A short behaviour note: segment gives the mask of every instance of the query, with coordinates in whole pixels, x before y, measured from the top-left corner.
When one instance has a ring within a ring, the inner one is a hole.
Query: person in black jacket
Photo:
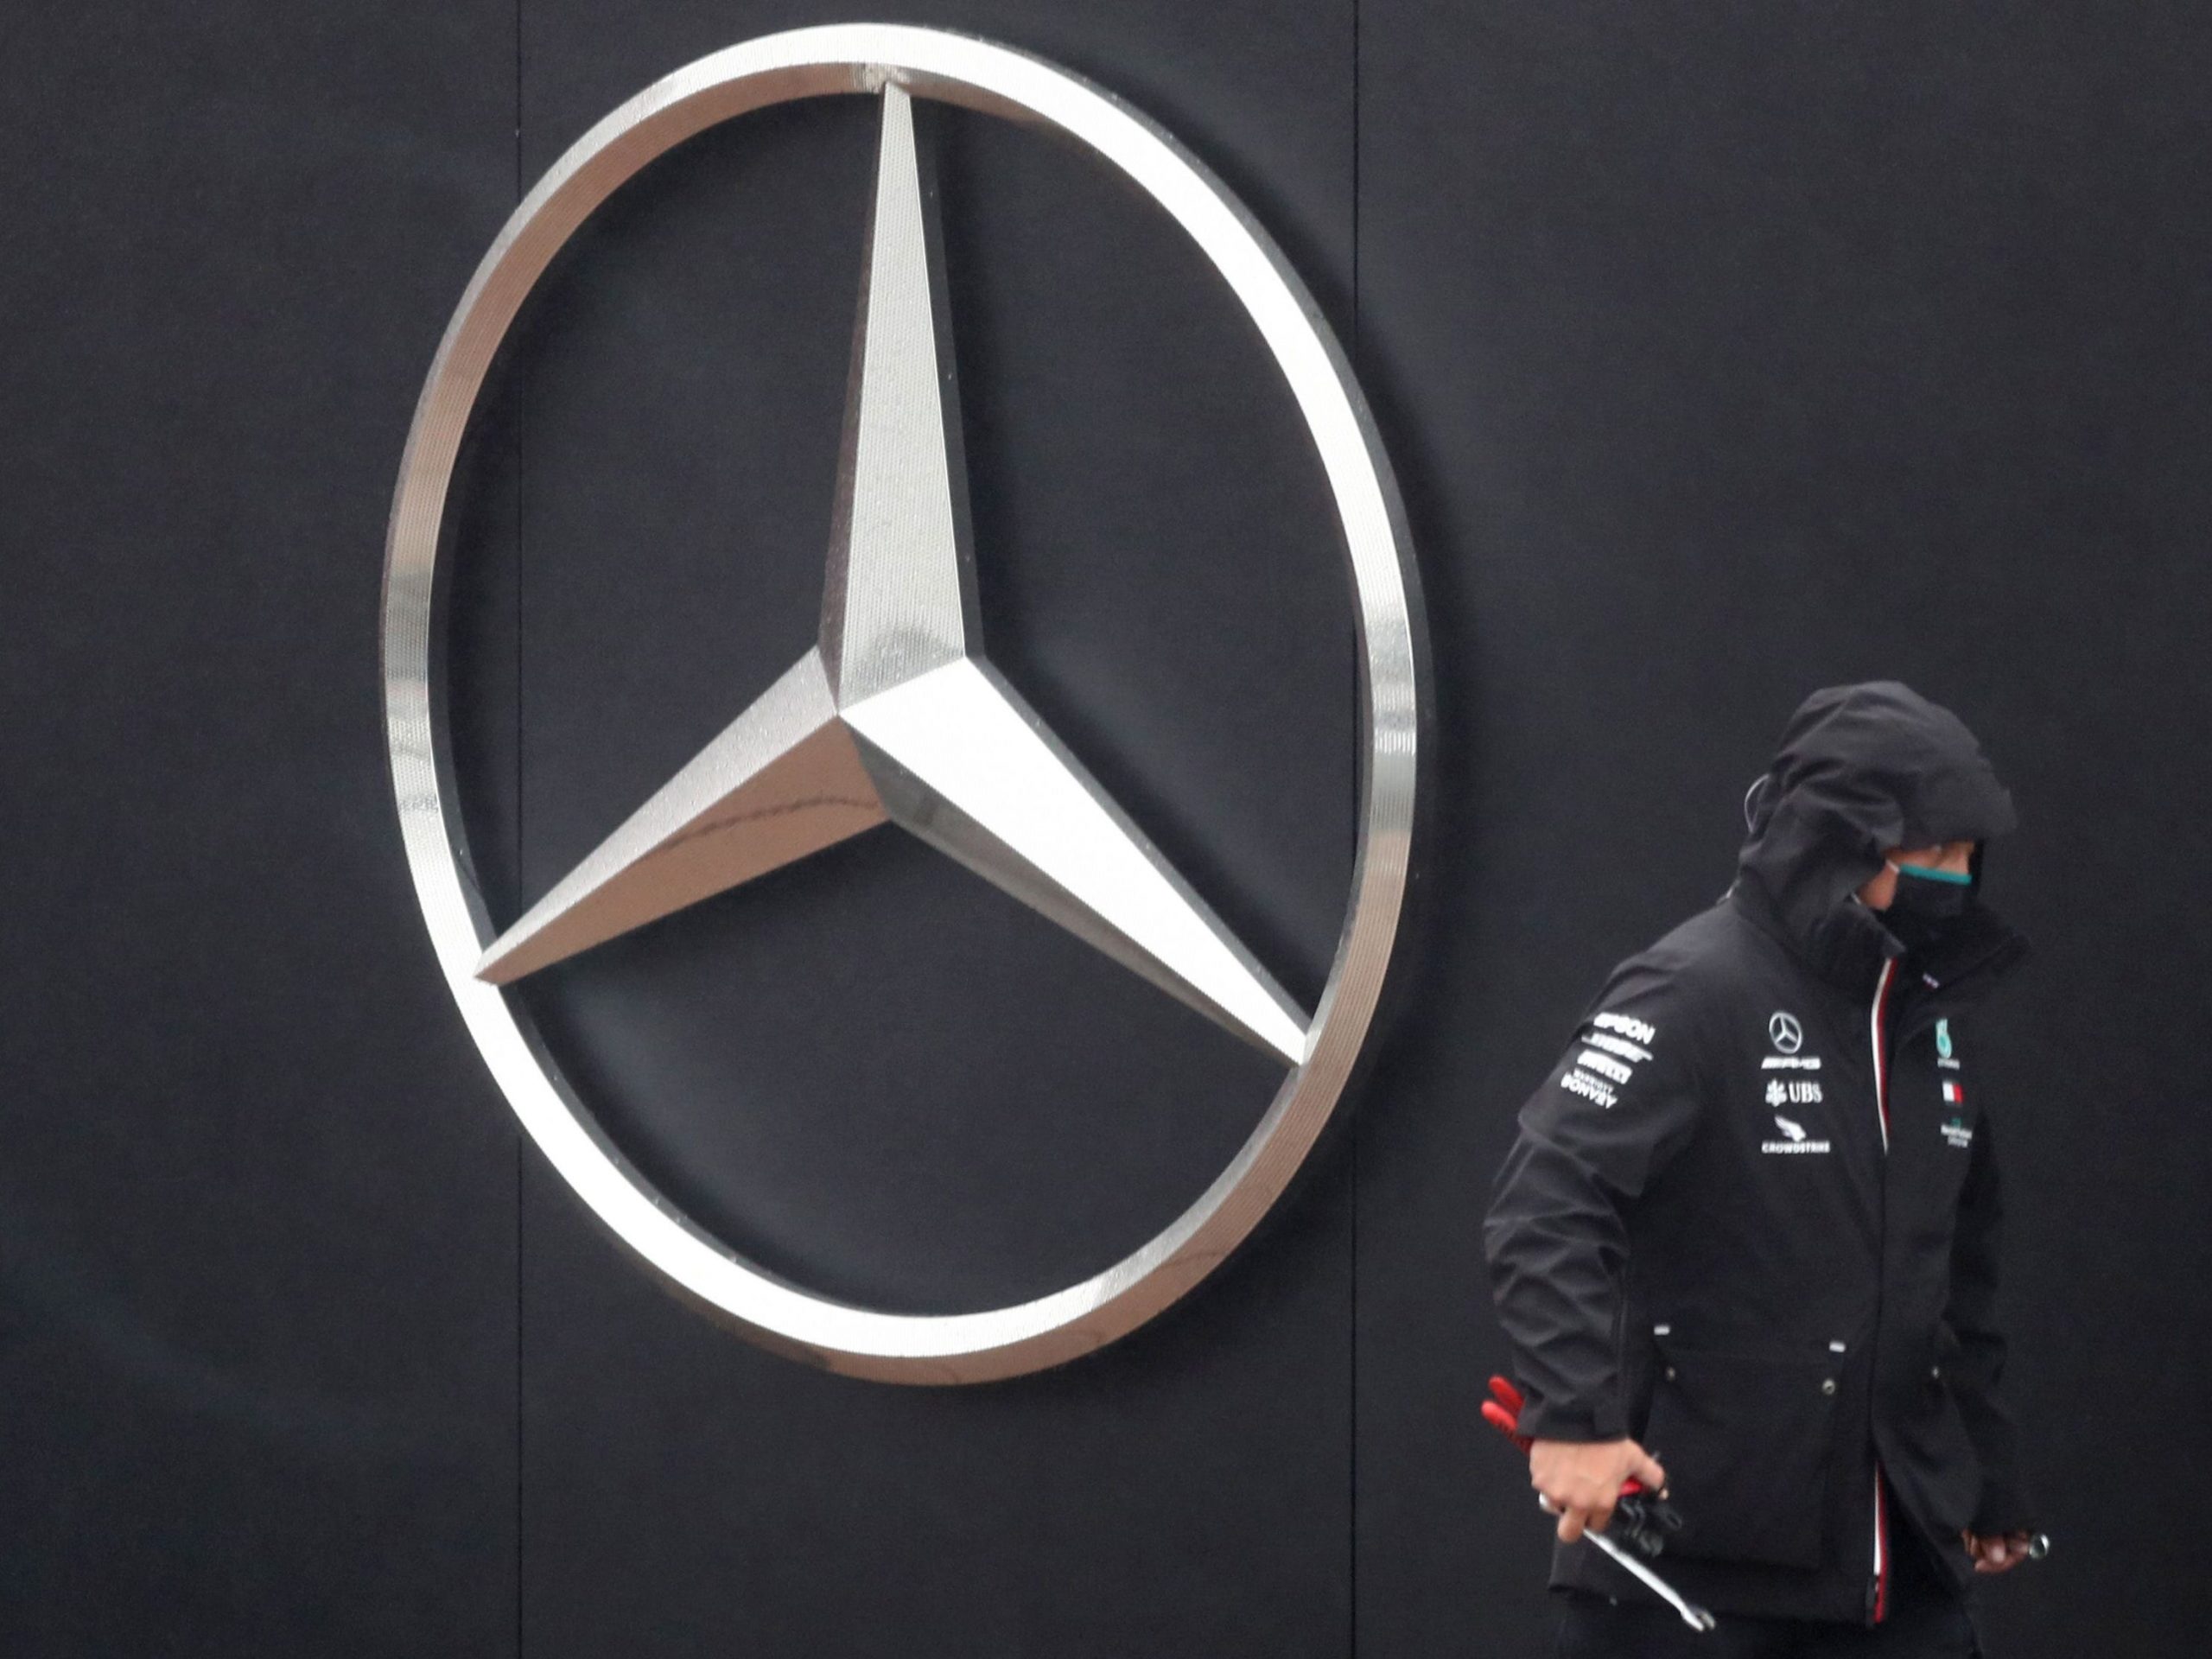
[[[1613,970],[1552,1073],[1524,1105],[1484,1227],[1495,1303],[1524,1395],[1532,1484],[1560,1514],[1550,1582],[1568,1594],[1560,1651],[1577,1655],[1853,1653],[1969,1655],[1977,1651],[1965,1593],[1975,1572],[2003,1571],[2024,1557],[2035,1518],[2017,1465],[2016,1428],[1999,1391],[2006,1345],[1994,1319],[2000,1209],[1993,1113],[1976,1081],[1967,1013],[2026,954],[2026,941],[1980,902],[1986,843],[2014,825],[2012,802],[1964,724],[1899,683],[1822,689],[1803,702],[1745,804],[1749,832],[1726,895]],[[1718,1632],[1700,1637],[1580,1535],[1605,1526],[1623,1479],[1664,1488],[1684,1522],[1658,1565],[1677,1587],[1720,1616]]]

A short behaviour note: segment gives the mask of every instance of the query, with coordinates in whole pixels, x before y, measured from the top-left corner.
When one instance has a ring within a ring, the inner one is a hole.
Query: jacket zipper
[[[1885,1159],[1889,1147],[1888,1067],[1885,1027],[1888,1013],[1888,1001],[1897,966],[1895,958],[1885,959],[1870,1008],[1870,1032],[1878,1124]],[[1881,1466],[1877,1451],[1874,1496],[1872,1581],[1870,1590],[1872,1622],[1878,1624],[1885,1618],[1889,1565],[1885,1507],[1883,1497]]]

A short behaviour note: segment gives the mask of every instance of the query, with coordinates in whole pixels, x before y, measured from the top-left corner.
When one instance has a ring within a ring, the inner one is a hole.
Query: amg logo
[[[1586,1035],[1584,1040],[1592,1046],[1630,1061],[1638,1061],[1651,1058],[1650,1051],[1628,1040],[1605,1033],[1593,1031]]]

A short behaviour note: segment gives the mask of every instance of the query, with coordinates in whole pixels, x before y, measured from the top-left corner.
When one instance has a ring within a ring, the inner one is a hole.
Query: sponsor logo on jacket
[[[1591,1100],[1603,1108],[1610,1108],[1618,1097],[1612,1087],[1590,1076],[1578,1068],[1569,1072],[1560,1079],[1560,1088]]]
[[[1635,1074],[1630,1064],[1586,1047],[1577,1056],[1577,1065],[1590,1072],[1619,1084],[1626,1084]]]
[[[1637,1044],[1605,1032],[1594,1030],[1586,1034],[1583,1040],[1590,1045],[1629,1061],[1639,1061],[1651,1058],[1650,1051]]]
[[[1764,1141],[1761,1144],[1762,1153],[1781,1154],[1826,1154],[1831,1151],[1831,1142],[1826,1139],[1812,1139],[1800,1123],[1777,1112],[1774,1116],[1776,1124],[1785,1139]]]
[[[1649,1045],[1657,1037],[1656,1028],[1647,1021],[1607,1010],[1592,1016],[1581,1036],[1582,1046],[1571,1068],[1560,1079],[1560,1087],[1608,1109],[1616,1103],[1619,1090],[1633,1081],[1637,1064],[1652,1058]]]
[[[1601,1030],[1618,1033],[1639,1044],[1649,1044],[1656,1035],[1656,1029],[1648,1023],[1635,1018],[1610,1012],[1604,1012],[1595,1015],[1592,1023]]]

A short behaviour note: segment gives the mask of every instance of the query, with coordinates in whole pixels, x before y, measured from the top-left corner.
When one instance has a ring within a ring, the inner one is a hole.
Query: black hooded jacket
[[[1484,1230],[1495,1301],[1528,1401],[1521,1427],[1534,1437],[1583,1441],[1634,1437],[1662,1462],[1685,1528],[1661,1566],[1680,1589],[1718,1611],[1866,1621],[1884,1617],[1897,1528],[1915,1525],[1962,1588],[1972,1573],[1960,1529],[1999,1534],[2033,1524],[2015,1465],[2014,1429],[1998,1393],[2005,1344],[1993,1320],[1999,1210],[1992,1110],[1978,1087],[1967,1011],[2025,954],[2026,942],[1977,901],[1932,945],[1911,952],[1856,895],[1891,849],[1967,839],[1985,842],[2013,827],[2012,804],[1964,724],[1900,683],[1881,682],[1816,691],[1797,711],[1746,807],[1751,830],[1724,898],[1614,969],[1557,1065],[1521,1110],[1518,1135],[1497,1176]],[[1647,1592],[1587,1544],[1558,1548],[1552,1580],[1628,1598]]]

